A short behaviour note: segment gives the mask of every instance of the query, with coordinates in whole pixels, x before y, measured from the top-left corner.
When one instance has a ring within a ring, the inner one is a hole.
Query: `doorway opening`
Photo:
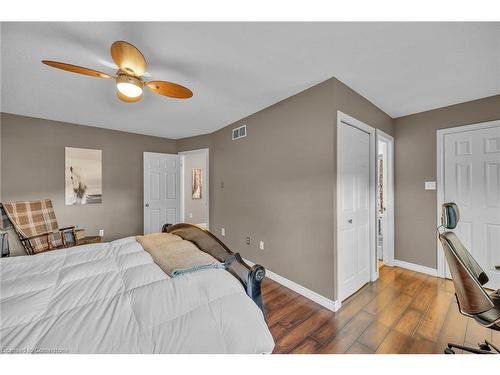
[[[209,230],[209,148],[179,152],[180,160],[180,221],[198,225]]]
[[[385,265],[392,266],[394,262],[394,167],[393,157],[394,147],[394,141],[393,137],[379,130],[376,131],[377,141],[377,163],[376,167],[377,171],[377,187],[377,210],[377,264],[379,269]]]

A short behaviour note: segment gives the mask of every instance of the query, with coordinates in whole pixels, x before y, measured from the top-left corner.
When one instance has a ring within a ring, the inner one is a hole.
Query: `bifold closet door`
[[[340,183],[340,200],[338,204],[339,214],[338,237],[339,235],[338,247],[339,297],[342,301],[357,291],[370,280],[370,149],[370,138],[369,134],[357,128],[341,122],[338,128],[338,166],[337,177]]]

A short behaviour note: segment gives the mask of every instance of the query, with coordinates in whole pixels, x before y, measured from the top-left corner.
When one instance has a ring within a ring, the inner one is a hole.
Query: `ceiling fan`
[[[144,81],[142,77],[146,71],[147,63],[142,53],[136,47],[129,43],[124,41],[117,41],[112,44],[110,52],[113,60],[119,68],[114,75],[109,75],[105,73],[91,69],[61,62],[46,60],[42,60],[43,63],[54,68],[65,70],[70,72],[94,77],[114,79],[116,83],[117,91],[117,97],[124,102],[129,103],[134,103],[140,101],[143,97],[143,88],[146,87],[156,94],[179,99],[186,99],[193,96],[192,91],[185,87],[178,84],[164,81]]]

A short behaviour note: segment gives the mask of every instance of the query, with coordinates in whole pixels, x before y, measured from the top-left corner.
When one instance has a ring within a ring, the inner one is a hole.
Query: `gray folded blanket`
[[[192,242],[184,240],[179,236],[167,233],[155,233],[142,236],[136,236],[136,239],[142,246],[152,257],[155,263],[167,274],[172,277],[178,276],[186,273],[204,269],[215,268],[224,268],[224,264],[220,262],[210,255],[202,251],[195,245]]]

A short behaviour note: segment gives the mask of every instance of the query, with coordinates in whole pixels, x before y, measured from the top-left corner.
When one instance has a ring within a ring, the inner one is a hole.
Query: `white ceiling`
[[[335,76],[393,117],[397,117],[492,95],[500,94],[500,23],[2,23],[1,36],[2,111],[6,112],[170,138],[179,138],[212,132],[329,78]],[[193,89],[194,97],[185,101],[169,99],[147,92],[142,102],[135,104],[121,103],[115,96],[115,87],[112,81],[67,73],[41,64],[42,59],[58,60],[112,73],[116,70],[108,49],[114,40],[126,40],[137,46],[149,62],[148,72],[151,78],[176,82]]]

